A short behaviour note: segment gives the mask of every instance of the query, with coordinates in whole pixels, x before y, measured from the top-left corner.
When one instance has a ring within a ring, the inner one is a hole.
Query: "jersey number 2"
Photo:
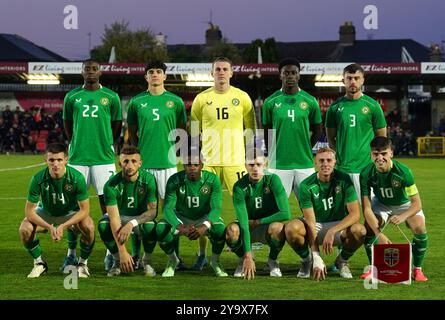
[[[83,109],[82,116],[85,117],[92,117],[94,118],[99,116],[96,114],[98,110],[98,106],[96,105],[88,106],[90,105],[83,105],[84,111]]]

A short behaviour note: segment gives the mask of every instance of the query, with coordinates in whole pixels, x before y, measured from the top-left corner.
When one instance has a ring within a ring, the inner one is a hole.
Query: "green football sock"
[[[346,262],[347,261],[349,260],[351,256],[355,253],[355,249],[354,251],[347,249],[346,249],[343,247],[340,252],[340,256],[342,260]]]
[[[67,231],[67,237],[68,249],[75,250],[77,246],[77,234],[72,230],[68,228]]]
[[[85,260],[87,260],[91,253],[94,246],[95,241],[94,240],[91,244],[87,244],[81,241],[80,242],[80,257]],[[110,251],[111,253],[111,250]]]
[[[142,241],[145,253],[149,253],[149,254],[153,253],[154,250],[156,245],[156,227],[155,223],[151,222],[148,222],[141,225],[140,228],[142,236]]]
[[[309,252],[309,247],[307,242],[302,246],[304,247],[293,248],[294,251],[304,260],[308,258],[310,251]]]
[[[36,239],[27,246],[25,246],[26,249],[32,257],[34,259],[36,259],[42,255],[42,250],[38,239]]]
[[[285,242],[283,239],[283,241],[277,240],[270,238],[268,242],[268,243],[270,247],[269,258],[273,260],[277,260],[277,258],[283,247]]]
[[[366,236],[364,240],[364,245],[367,256],[370,264],[372,263],[372,245],[378,244],[378,238],[375,242],[373,241],[377,238],[374,236]]]
[[[131,249],[133,258],[135,256],[141,257],[140,256],[140,252],[141,246],[142,243],[137,234],[133,232],[130,237],[131,239]]]
[[[412,250],[413,258],[413,263],[414,267],[422,267],[424,259],[428,246],[428,237],[427,233],[423,233],[425,234],[415,234],[413,238]]]

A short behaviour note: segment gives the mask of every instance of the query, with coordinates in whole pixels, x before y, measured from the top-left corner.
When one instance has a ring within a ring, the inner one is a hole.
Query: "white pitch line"
[[[43,163],[40,163],[28,166],[12,168],[8,168],[0,169],[0,172],[9,171],[14,171],[26,169],[32,168],[45,165],[45,162],[41,162]]]
[[[26,197],[6,197],[4,198],[0,198],[0,201],[5,200],[5,201],[12,200],[25,200],[28,198]],[[97,198],[97,194],[96,196],[92,195],[94,196],[89,196],[89,198]]]

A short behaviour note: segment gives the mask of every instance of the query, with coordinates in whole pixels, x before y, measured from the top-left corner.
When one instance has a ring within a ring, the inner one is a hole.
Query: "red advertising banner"
[[[364,69],[365,73],[370,74],[421,74],[421,63],[361,63],[362,68]]]
[[[379,282],[390,283],[398,283],[411,284],[411,244],[380,244],[372,246],[372,265],[377,274],[372,274]]]
[[[24,62],[0,62],[0,74],[22,73],[27,73],[28,71],[28,63]]]

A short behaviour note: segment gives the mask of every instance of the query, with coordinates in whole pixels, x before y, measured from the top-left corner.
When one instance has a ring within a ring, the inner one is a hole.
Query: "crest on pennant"
[[[384,261],[389,267],[393,267],[397,265],[399,263],[400,259],[400,254],[399,249],[395,248],[388,248],[384,250]]]

